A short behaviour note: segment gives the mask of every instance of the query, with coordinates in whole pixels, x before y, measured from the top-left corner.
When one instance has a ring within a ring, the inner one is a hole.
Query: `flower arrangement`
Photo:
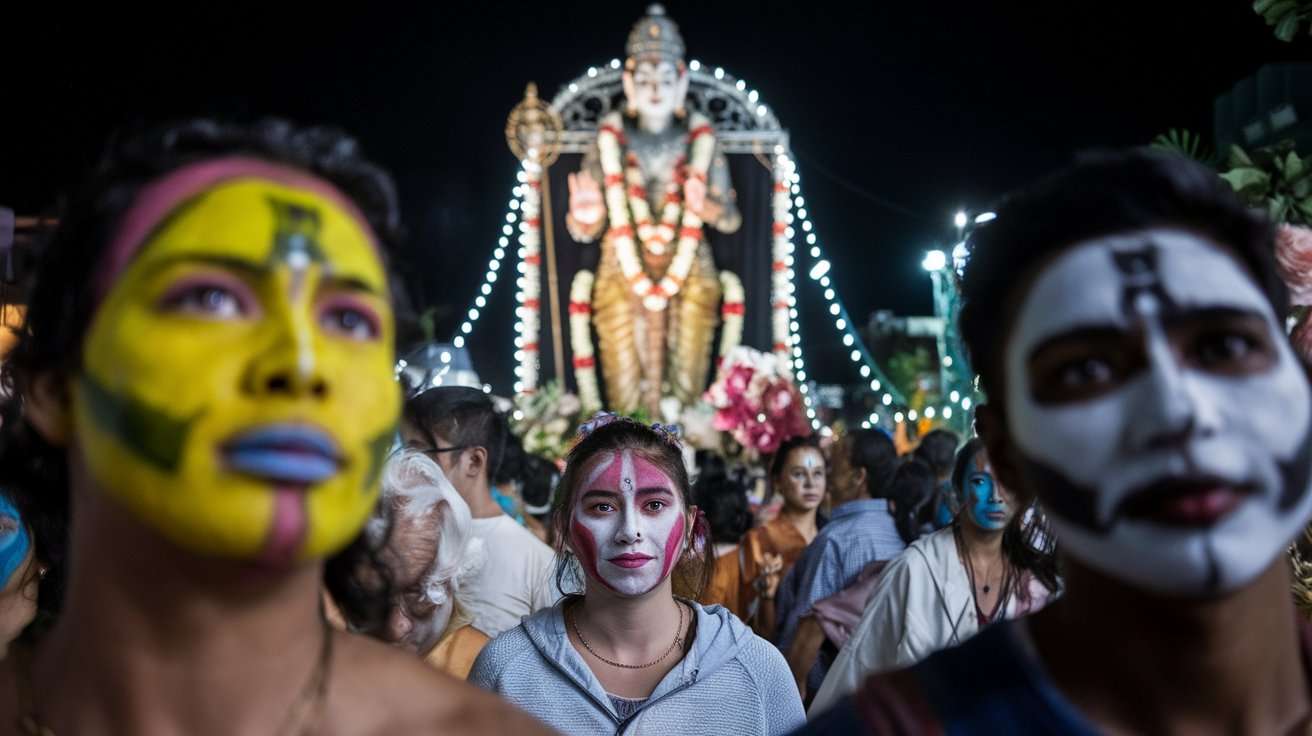
[[[1312,230],[1305,227],[1283,224],[1277,229],[1275,255],[1278,273],[1289,289],[1292,320],[1291,341],[1297,352],[1305,359],[1312,359],[1312,313],[1309,309],[1312,304]]]
[[[516,411],[511,422],[511,429],[519,437],[528,453],[542,456],[557,462],[564,457],[574,440],[574,431],[582,407],[579,398],[571,393],[564,391],[558,382],[553,381],[544,385],[535,393],[518,395],[515,400]]]
[[[716,381],[705,394],[705,398],[715,410],[713,425],[715,429],[726,432],[749,453],[764,455],[774,452],[783,441],[794,436],[810,434],[810,427],[806,419],[800,394],[777,357],[746,347],[738,347],[725,357]]]

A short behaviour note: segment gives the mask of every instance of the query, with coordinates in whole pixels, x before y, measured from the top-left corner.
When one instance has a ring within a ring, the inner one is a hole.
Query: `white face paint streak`
[[[1095,521],[1108,528],[1101,532],[1052,512],[1050,518],[1067,552],[1092,567],[1138,587],[1169,594],[1202,595],[1234,591],[1265,570],[1312,514],[1312,493],[1304,493],[1293,508],[1282,513],[1276,503],[1284,490],[1280,464],[1296,461],[1312,421],[1308,382],[1265,297],[1238,263],[1221,249],[1185,231],[1160,229],[1098,239],[1073,246],[1040,273],[1020,309],[1004,356],[1009,432],[1028,459],[1051,469],[1074,485],[1095,492]],[[1158,276],[1167,296],[1183,312],[1202,307],[1227,307],[1263,315],[1277,352],[1276,365],[1259,374],[1232,376],[1207,372],[1181,362],[1167,341],[1159,300],[1141,292],[1128,316],[1122,303],[1127,276],[1116,269],[1113,252],[1139,249],[1148,243],[1156,244]],[[1144,331],[1148,367],[1113,391],[1086,400],[1044,405],[1035,400],[1027,367],[1031,352],[1048,338],[1090,325]],[[1139,518],[1113,518],[1116,509],[1132,492],[1183,476],[1208,476],[1255,489],[1235,509],[1207,527],[1167,526]],[[1185,434],[1181,441],[1164,446],[1159,439],[1176,431]]]

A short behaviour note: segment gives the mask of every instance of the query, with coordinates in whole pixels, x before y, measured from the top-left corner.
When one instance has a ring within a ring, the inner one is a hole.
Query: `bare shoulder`
[[[448,734],[511,734],[523,736],[554,733],[545,726],[500,698],[431,668],[417,657],[360,636],[338,633],[335,642],[336,652],[328,701],[330,706],[326,725],[333,734],[437,733]]]

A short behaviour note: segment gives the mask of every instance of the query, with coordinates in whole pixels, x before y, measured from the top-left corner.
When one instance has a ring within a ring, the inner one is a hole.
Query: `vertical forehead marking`
[[[631,494],[635,492],[635,472],[633,456],[631,451],[625,450],[621,455],[621,480],[622,490]]]
[[[1115,248],[1110,252],[1115,266],[1122,279],[1122,291],[1121,306],[1126,317],[1144,319],[1176,312],[1179,308],[1166,290],[1160,276],[1158,246],[1151,241],[1138,248]]]
[[[288,284],[289,302],[295,304],[306,289],[309,281],[308,271],[311,264],[322,264],[326,261],[320,241],[322,217],[318,208],[293,202],[271,195],[265,195],[274,217],[274,229],[267,264],[271,270],[284,263],[291,271]],[[315,371],[315,359],[313,350],[312,327],[307,324],[298,324],[295,337],[297,344],[297,370],[303,376],[309,376]]]
[[[270,266],[280,262],[285,263],[295,271],[302,271],[312,263],[321,263],[325,261],[324,251],[319,241],[322,219],[319,210],[315,207],[295,203],[269,195],[266,200],[273,212],[275,223],[269,259]]]

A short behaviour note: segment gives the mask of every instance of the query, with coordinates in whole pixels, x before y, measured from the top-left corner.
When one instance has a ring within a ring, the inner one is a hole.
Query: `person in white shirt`
[[[466,583],[465,602],[475,627],[492,637],[517,625],[523,617],[553,605],[560,597],[554,582],[555,556],[551,548],[505,513],[492,494],[492,483],[500,475],[509,444],[517,441],[487,395],[475,388],[438,386],[407,400],[403,413],[400,435],[407,446],[422,452],[434,459],[471,509],[473,537],[480,540],[488,558],[480,574]]]
[[[1042,514],[1032,507],[1021,513],[1011,493],[994,478],[983,444],[977,437],[964,444],[958,453],[951,479],[960,510],[950,526],[916,540],[882,571],[859,624],[841,650],[811,706],[811,714],[822,713],[859,686],[868,674],[909,667],[941,649],[960,644],[993,622],[1025,615],[1041,609],[1058,589],[1052,537],[1045,532]]]

